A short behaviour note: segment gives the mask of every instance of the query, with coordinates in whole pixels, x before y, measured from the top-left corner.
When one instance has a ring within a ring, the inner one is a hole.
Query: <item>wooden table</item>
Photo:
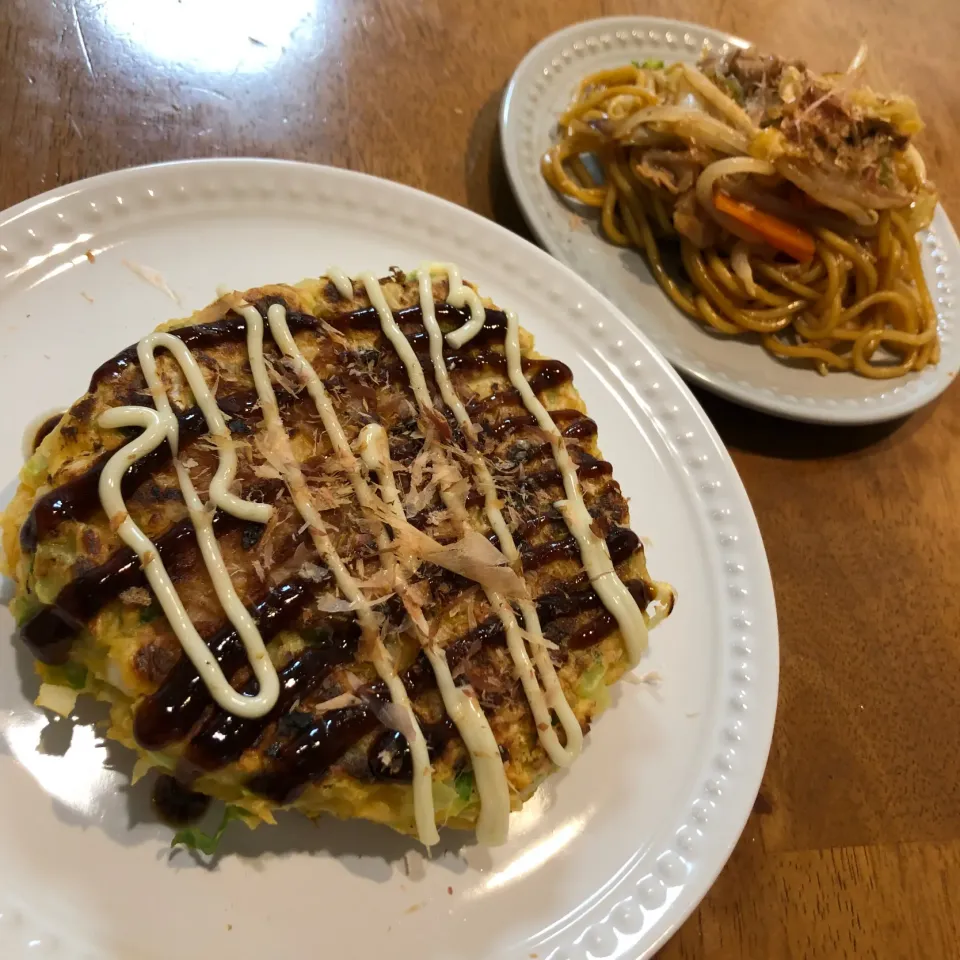
[[[960,490],[960,392],[956,390],[907,421],[870,429],[825,429],[776,421],[704,395],[702,401],[733,454],[757,512],[772,566],[780,618],[782,667],[779,715],[766,779],[743,837],[714,889],[661,955],[668,958],[960,957]],[[0,0],[0,209],[60,184],[120,167],[186,157],[260,155],[347,166],[426,189],[525,232],[499,162],[495,122],[503,86],[522,55],[543,36],[575,20],[622,12],[656,13],[711,23],[823,69],[845,65],[863,40],[874,52],[867,72],[874,85],[905,90],[919,98],[928,127],[921,143],[948,212],[960,223],[960,68],[960,5],[954,0],[687,0],[629,3],[606,0],[325,0],[53,0]]]

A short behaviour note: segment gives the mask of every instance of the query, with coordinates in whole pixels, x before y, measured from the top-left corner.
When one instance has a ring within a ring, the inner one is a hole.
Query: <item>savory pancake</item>
[[[138,752],[137,776],[154,767],[195,791],[227,801],[229,815],[270,822],[277,807],[371,819],[435,843],[435,824],[476,828],[482,842],[503,842],[510,810],[518,809],[550,771],[574,761],[592,719],[608,702],[606,688],[639,660],[649,627],[671,611],[673,591],[651,580],[621,492],[597,446],[596,431],[563,363],[540,357],[514,317],[479,297],[452,266],[426,265],[418,273],[350,279],[337,269],[316,280],[227,294],[190,318],[165,325],[96,369],[87,393],[50,429],[22,470],[20,487],[2,522],[6,569],[18,585],[12,608],[42,680],[38,704],[68,714],[80,692],[110,703],[109,736]]]

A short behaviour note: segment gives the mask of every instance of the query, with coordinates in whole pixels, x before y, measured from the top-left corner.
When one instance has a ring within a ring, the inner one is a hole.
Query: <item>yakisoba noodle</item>
[[[800,64],[737,50],[718,58],[706,58],[696,67],[647,62],[594,73],[582,80],[574,100],[559,119],[560,139],[542,160],[542,174],[556,190],[599,211],[603,232],[613,243],[640,249],[662,289],[679,308],[721,335],[756,334],[771,353],[786,360],[812,362],[820,372],[849,369],[868,377],[888,379],[939,360],[936,315],[922,272],[915,234],[929,223],[937,199],[910,138],[922,128],[913,103],[904,97],[882,97],[852,84],[863,58],[860,54],[846,74],[817,76]],[[662,248],[677,243],[686,283],[677,281],[664,266]]]

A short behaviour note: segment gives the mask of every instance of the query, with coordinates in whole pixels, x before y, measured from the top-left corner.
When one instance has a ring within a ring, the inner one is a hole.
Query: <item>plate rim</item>
[[[615,305],[562,262],[493,221],[441,198],[399,183],[340,168],[269,158],[209,158],[130,167],[60,186],[37,197],[28,198],[0,214],[0,244],[15,223],[27,228],[30,214],[45,209],[56,202],[107,185],[135,184],[142,178],[174,176],[181,172],[249,169],[252,181],[263,171],[300,172],[307,177],[352,183],[360,188],[396,191],[413,204],[428,204],[441,215],[456,216],[506,247],[520,250],[536,262],[549,283],[550,272],[562,274],[588,305],[599,306],[604,320],[614,320],[612,332],[600,320],[592,334],[602,346],[612,344],[611,332],[630,339],[646,361],[643,379],[653,374],[659,387],[666,380],[677,413],[693,420],[700,435],[694,449],[685,453],[666,439],[666,433],[679,427],[666,427],[667,417],[650,409],[645,414],[683,470],[700,470],[702,497],[683,491],[682,500],[702,500],[692,507],[706,524],[711,485],[721,482],[705,479],[718,470],[725,486],[721,495],[735,517],[730,524],[714,509],[714,527],[704,528],[718,537],[716,560],[722,562],[724,545],[747,555],[754,594],[749,604],[758,625],[750,637],[763,646],[763,670],[770,673],[745,688],[746,678],[741,678],[740,694],[747,688],[751,707],[749,730],[750,749],[735,770],[736,785],[729,793],[750,799],[731,808],[727,802],[722,828],[714,829],[712,844],[705,844],[694,875],[680,882],[681,893],[652,927],[656,939],[618,956],[646,957],[660,947],[696,908],[721,871],[739,839],[766,766],[773,733],[779,683],[779,636],[775,599],[769,565],[757,519],[735,465],[697,399],[650,340]],[[612,908],[602,920],[588,920],[586,913],[575,921],[580,928],[578,943],[589,934],[603,939],[604,931],[617,930],[616,908],[628,901],[612,903],[606,894],[602,902]],[[677,860],[684,862],[669,846],[662,854],[673,856],[661,868],[661,888],[677,883]],[[724,722],[719,704],[706,753],[713,754]],[[707,787],[703,824],[721,795]],[[617,391],[623,394],[640,386],[640,372],[633,374],[634,384],[620,383]],[[718,625],[718,640],[725,650],[732,626],[728,623],[722,632]],[[733,628],[747,634],[756,626],[744,617],[744,623]],[[714,582],[719,588],[727,581],[718,566]],[[12,284],[8,276],[0,279],[0,296]],[[712,688],[726,694],[732,677]],[[0,943],[4,942],[4,912],[0,910]],[[697,776],[707,776],[706,769],[698,769]],[[258,193],[256,204],[266,202]]]
[[[516,67],[504,91],[497,116],[502,157],[513,194],[528,226],[546,250],[568,267],[578,272],[557,236],[537,211],[538,206],[524,182],[525,169],[511,143],[525,130],[517,102],[521,93],[528,92],[531,69],[549,51],[556,52],[551,65],[562,59],[571,63],[603,45],[597,35],[608,41],[611,34],[629,33],[629,41],[643,42],[641,35],[664,52],[697,49],[704,40],[743,47],[752,46],[750,41],[711,25],[651,15],[611,15],[573,23],[548,35],[531,48]],[[673,352],[666,343],[656,347],[684,378],[745,407],[784,418],[826,425],[864,425],[890,421],[910,414],[937,399],[950,386],[960,370],[960,351],[954,349],[949,366],[944,355],[925,381],[917,381],[915,374],[891,379],[892,390],[876,396],[866,395],[829,405],[733,377],[710,368],[709,362],[688,361],[682,352]],[[960,269],[960,238],[940,203],[925,237],[941,271],[946,260]],[[946,343],[944,315],[949,315],[951,330],[960,329],[960,313],[954,303],[955,292],[946,276],[940,277],[936,289],[928,278],[935,301],[938,289],[949,304],[943,309],[937,308],[941,338]],[[672,30],[684,34],[683,44],[676,37],[668,41]],[[702,39],[700,44],[693,43],[689,35],[692,30]],[[675,310],[664,297],[664,304]],[[644,260],[643,270],[650,272]]]

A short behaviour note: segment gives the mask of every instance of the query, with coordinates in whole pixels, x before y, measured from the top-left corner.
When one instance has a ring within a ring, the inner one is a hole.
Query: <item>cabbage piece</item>
[[[458,796],[463,802],[468,802],[472,796],[475,785],[475,780],[472,771],[468,770],[464,770],[456,777],[454,785]]]
[[[214,833],[208,834],[197,828],[190,827],[179,830],[174,836],[171,842],[171,848],[180,845],[207,855],[214,855],[228,825],[232,820],[245,819],[247,813],[243,808],[227,804],[224,809],[222,820]]]
[[[47,709],[61,716],[66,717],[70,715],[74,709],[78,695],[78,690],[52,683],[42,683],[35,701],[36,706]]]
[[[749,152],[755,158],[774,163],[786,154],[791,154],[800,152],[791,146],[781,132],[773,127],[768,127],[762,131],[751,140]]]
[[[432,789],[435,810],[440,823],[463,816],[465,812],[476,805],[479,800],[472,771],[466,770],[459,773],[454,781],[434,781]]]
[[[49,477],[47,459],[43,454],[35,453],[24,464],[20,472],[20,478],[26,485],[35,490],[47,481]]]
[[[860,88],[849,92],[848,96],[851,102],[862,110],[866,116],[883,120],[891,124],[900,135],[911,137],[919,133],[924,127],[915,103],[911,98],[904,96],[885,97],[878,95],[868,88]]]
[[[610,702],[610,696],[605,681],[606,667],[602,659],[598,658],[581,676],[578,684],[577,691],[580,698],[594,701],[600,710],[606,709]]]
[[[10,603],[9,608],[19,628],[34,616],[44,605],[40,599],[34,594],[27,593],[14,598]]]

